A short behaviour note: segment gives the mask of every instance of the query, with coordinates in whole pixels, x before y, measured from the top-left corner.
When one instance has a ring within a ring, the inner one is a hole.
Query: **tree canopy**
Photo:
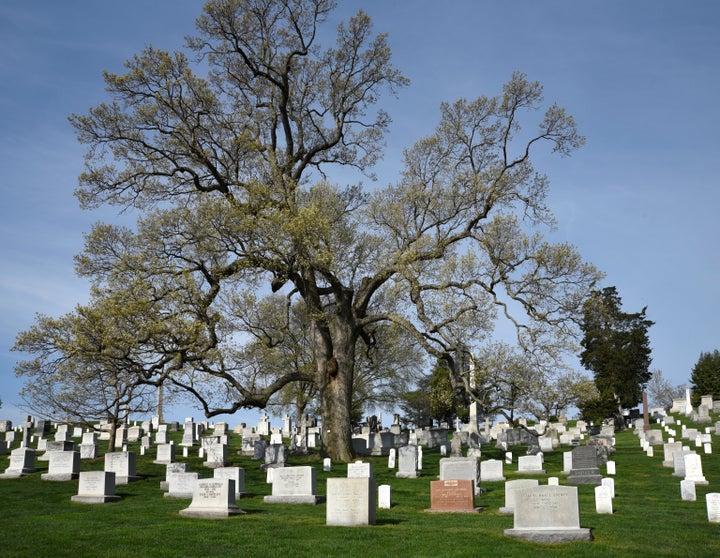
[[[167,359],[165,367],[137,370],[143,381],[172,384],[194,395],[208,417],[246,407],[265,407],[277,393],[297,381],[315,386],[322,416],[324,448],[333,459],[352,460],[351,420],[359,351],[374,347],[392,324],[425,352],[446,362],[452,382],[479,396],[455,356],[460,348],[478,346],[490,338],[498,314],[515,325],[519,345],[538,362],[558,358],[576,337],[581,304],[601,274],[568,243],[550,244],[540,232],[555,223],[545,202],[550,180],[531,163],[537,151],[567,155],[584,143],[572,117],[557,104],[544,102],[542,85],[515,71],[499,94],[442,104],[436,130],[405,150],[403,174],[384,187],[332,183],[334,169],[350,167],[372,178],[372,166],[381,155],[390,118],[378,105],[383,94],[395,95],[409,82],[392,64],[386,35],[373,33],[370,18],[361,11],[337,27],[334,46],[319,45],[319,29],[336,3],[331,0],[210,0],[197,21],[198,36],[188,39],[186,51],[166,52],[150,46],[127,62],[125,74],[104,73],[109,100],[70,120],[88,153],[76,195],[85,209],[110,204],[138,212],[135,229],[99,223],[88,233],[84,252],[77,259],[78,273],[91,279],[99,293],[132,290],[136,322],[155,339],[143,341]],[[281,368],[256,359],[259,340],[269,348],[296,342],[274,332],[259,308],[276,306],[276,320],[288,322],[293,303],[302,307],[311,358],[298,367]]]
[[[581,342],[583,349],[580,355],[581,362],[586,369],[593,372],[600,400],[611,408],[614,404],[618,418],[622,418],[622,409],[635,406],[642,398],[642,392],[650,377],[651,350],[649,342],[648,329],[654,323],[646,318],[646,307],[636,313],[627,313],[622,311],[622,300],[614,286],[594,291],[584,305],[582,328],[584,335]]]
[[[716,349],[708,352],[702,352],[692,370],[690,381],[692,393],[692,404],[695,406],[699,405],[702,395],[711,395],[716,398],[720,398],[720,352]]]

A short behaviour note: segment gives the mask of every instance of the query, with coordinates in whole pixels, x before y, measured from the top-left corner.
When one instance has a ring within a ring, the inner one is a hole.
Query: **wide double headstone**
[[[373,470],[372,463],[360,461],[357,461],[352,463],[348,463],[347,468],[347,478],[356,478],[373,477]]]
[[[75,451],[51,451],[49,455],[48,473],[40,475],[42,480],[53,481],[64,481],[77,479],[80,471],[80,453]]]
[[[270,503],[305,504],[316,504],[323,500],[317,495],[316,484],[316,472],[314,467],[306,466],[298,466],[296,467],[287,467],[274,469],[272,483],[272,494],[264,497],[264,501]]]
[[[505,535],[535,542],[554,543],[593,540],[590,529],[580,527],[579,514],[578,489],[574,486],[557,486],[541,485],[536,487],[519,490],[515,496],[514,527],[504,531]]]
[[[504,471],[504,464],[502,460],[492,459],[491,460],[481,461],[480,464],[480,478],[482,482],[499,482],[505,480]]]
[[[199,477],[198,472],[183,472],[179,473],[167,474],[168,492],[164,493],[164,497],[173,498],[192,498],[195,482]]]
[[[120,500],[120,496],[115,494],[115,473],[106,471],[81,471],[79,475],[79,481],[78,494],[71,497],[71,501],[81,503],[86,503],[93,504],[110,502]]]
[[[567,484],[585,484],[600,485],[602,480],[602,476],[598,467],[597,458],[597,452],[594,446],[578,446],[572,450],[572,468],[566,480]]]
[[[209,519],[219,519],[246,513],[237,506],[235,495],[235,481],[228,478],[212,478],[210,479],[197,479],[194,484],[191,505],[179,512],[182,516]]]
[[[177,473],[184,473],[189,472],[189,464],[184,462],[174,462],[166,464],[166,473],[165,480],[160,482],[160,488],[164,491],[168,491],[169,487],[169,479],[170,475]]]
[[[327,479],[326,525],[351,526],[374,525],[376,520],[376,486],[375,479],[371,477],[365,477],[343,478],[336,477]]]
[[[518,473],[525,474],[545,474],[545,470],[543,468],[543,463],[542,454],[540,453],[534,455],[518,456]]]
[[[431,507],[425,511],[431,512],[452,513],[476,513],[482,510],[475,506],[474,484],[472,480],[466,479],[451,479],[447,480],[431,481]]]

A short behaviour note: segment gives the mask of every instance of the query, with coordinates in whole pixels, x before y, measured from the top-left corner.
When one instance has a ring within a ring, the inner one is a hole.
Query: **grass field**
[[[662,465],[662,445],[655,448],[655,457],[646,457],[634,433],[627,431],[616,434],[614,515],[595,514],[593,486],[579,486],[581,527],[591,528],[594,541],[547,545],[526,542],[503,536],[503,529],[513,528],[513,517],[498,513],[504,502],[504,483],[483,483],[484,492],[475,502],[484,510],[478,514],[443,514],[423,512],[430,506],[430,481],[437,479],[440,455],[437,449],[424,449],[422,477],[415,479],[396,479],[385,458],[371,457],[377,484],[392,485],[392,509],[377,509],[377,525],[364,527],[330,527],[325,525],[325,505],[266,504],[262,498],[271,491],[259,462],[239,455],[240,437],[231,436],[229,456],[232,465],[244,467],[246,491],[254,494],[237,502],[247,514],[220,520],[192,519],[178,514],[191,501],[164,498],[159,486],[165,475],[165,466],[153,464],[154,448],[143,457],[133,443],[129,449],[137,453],[137,473],[144,479],[117,487],[120,502],[90,505],[71,502],[71,496],[77,493],[78,481],[52,482],[39,478],[47,469],[47,462],[36,461],[37,472],[19,479],[0,479],[0,556],[6,557],[225,557],[421,557],[522,556],[635,557],[664,556],[681,557],[720,557],[720,525],[707,522],[705,493],[720,492],[720,454],[703,455],[703,470],[709,486],[697,485],[697,502],[681,501],[680,480]],[[346,464],[334,464],[331,473],[324,473],[320,455],[291,456],[290,465],[313,465],[317,468],[318,494],[324,495],[326,477],[346,475]],[[547,476],[558,476],[564,485],[562,449],[545,455],[546,474],[536,476],[545,485]],[[190,468],[204,478],[213,476],[198,457],[189,457]],[[101,454],[96,460],[82,460],[81,470],[102,469],[105,462]],[[483,449],[483,458],[503,459],[503,452],[489,446]],[[522,478],[513,464],[504,466],[506,479]],[[7,468],[10,456],[0,456],[0,470]],[[525,454],[524,446],[513,449],[516,456]],[[173,434],[178,444],[182,433]]]

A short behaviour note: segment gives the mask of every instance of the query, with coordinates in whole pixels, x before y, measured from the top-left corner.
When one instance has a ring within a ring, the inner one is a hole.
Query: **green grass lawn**
[[[713,455],[703,455],[703,471],[710,485],[697,487],[697,502],[681,501],[680,480],[662,465],[662,446],[655,447],[655,457],[646,457],[635,435],[628,431],[617,434],[614,515],[596,515],[593,486],[579,486],[581,527],[591,528],[594,541],[551,545],[531,543],[504,536],[502,531],[513,526],[513,517],[498,513],[504,502],[504,482],[484,483],[484,492],[475,502],[484,510],[478,514],[443,514],[423,512],[430,506],[430,481],[437,479],[440,455],[437,449],[425,449],[422,476],[417,479],[395,479],[395,471],[387,469],[387,458],[371,457],[377,484],[391,484],[393,507],[377,510],[377,525],[364,527],[330,527],[325,525],[325,505],[265,504],[263,496],[272,492],[258,461],[238,455],[240,438],[232,435],[229,456],[232,465],[244,467],[246,490],[254,495],[237,502],[247,514],[220,520],[185,518],[177,513],[191,501],[164,498],[158,484],[164,479],[165,466],[153,464],[154,450],[141,457],[136,443],[129,448],[137,453],[137,472],[144,479],[117,487],[119,502],[91,505],[71,502],[71,496],[77,493],[78,481],[52,482],[39,478],[47,469],[47,462],[36,461],[37,472],[19,479],[0,479],[0,557],[74,557],[187,556],[310,557],[337,556],[358,557],[582,556],[643,558],[650,556],[720,557],[720,524],[707,523],[705,493],[720,491],[720,446]],[[321,457],[313,456],[291,456],[290,465],[313,465],[317,468],[318,494],[324,495],[327,476],[346,476],[346,464],[334,464],[331,473],[323,473]],[[562,476],[562,450],[546,454],[544,475],[537,476],[544,485],[547,477]],[[212,477],[212,470],[203,467],[200,457],[186,459],[201,477]],[[81,470],[103,469],[103,456],[93,460],[82,460]],[[483,447],[483,458],[503,459],[503,451]],[[519,478],[515,464],[504,466],[507,480]],[[8,467],[9,456],[0,456],[0,471]],[[516,456],[523,455],[525,447],[513,448]]]

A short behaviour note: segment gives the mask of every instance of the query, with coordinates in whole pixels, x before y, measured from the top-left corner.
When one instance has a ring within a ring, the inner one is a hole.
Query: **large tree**
[[[635,313],[622,312],[622,301],[615,287],[611,286],[593,292],[584,305],[582,328],[584,335],[581,342],[583,349],[580,355],[581,362],[586,369],[592,372],[599,394],[599,400],[613,406],[617,412],[616,417],[617,423],[622,422],[622,409],[635,406],[642,398],[642,392],[651,376],[649,369],[652,358],[648,330],[654,323],[646,318],[646,307]]]
[[[390,121],[382,110],[373,110],[383,92],[393,94],[408,81],[392,66],[386,36],[372,34],[370,18],[361,12],[338,26],[335,46],[324,49],[318,42],[319,28],[335,5],[333,0],[211,0],[197,22],[198,35],[186,45],[201,63],[193,65],[183,52],[168,53],[151,47],[128,61],[125,74],[104,74],[110,101],[70,118],[88,152],[77,196],[87,209],[107,203],[139,211],[136,231],[98,224],[88,236],[85,252],[78,259],[78,271],[105,287],[142,280],[146,295],[156,305],[169,296],[174,311],[201,329],[184,347],[172,347],[175,369],[163,378],[192,392],[208,416],[266,404],[274,393],[293,382],[310,380],[317,388],[322,416],[324,449],[335,459],[351,460],[351,416],[357,347],[373,345],[384,323],[404,328],[426,352],[447,362],[453,381],[471,388],[467,372],[456,364],[457,348],[479,343],[491,333],[497,309],[516,326],[520,344],[528,351],[555,358],[573,335],[582,300],[600,275],[570,245],[545,243],[537,228],[554,222],[545,202],[549,180],[531,164],[531,156],[543,145],[564,156],[583,144],[572,117],[554,103],[543,109],[542,86],[515,72],[500,95],[442,104],[437,129],[405,151],[405,169],[397,183],[365,192],[359,185],[336,186],[330,179],[338,165],[368,174],[382,151],[382,137]],[[247,332],[263,325],[252,323],[247,300],[269,296],[271,291],[301,302],[305,311],[314,366],[312,377],[294,370],[268,377],[239,358]],[[537,129],[532,133],[520,126],[526,117]]]
[[[692,392],[692,404],[695,406],[699,405],[702,395],[711,395],[715,398],[720,398],[720,352],[716,349],[710,352],[702,352],[692,370],[690,381]]]

